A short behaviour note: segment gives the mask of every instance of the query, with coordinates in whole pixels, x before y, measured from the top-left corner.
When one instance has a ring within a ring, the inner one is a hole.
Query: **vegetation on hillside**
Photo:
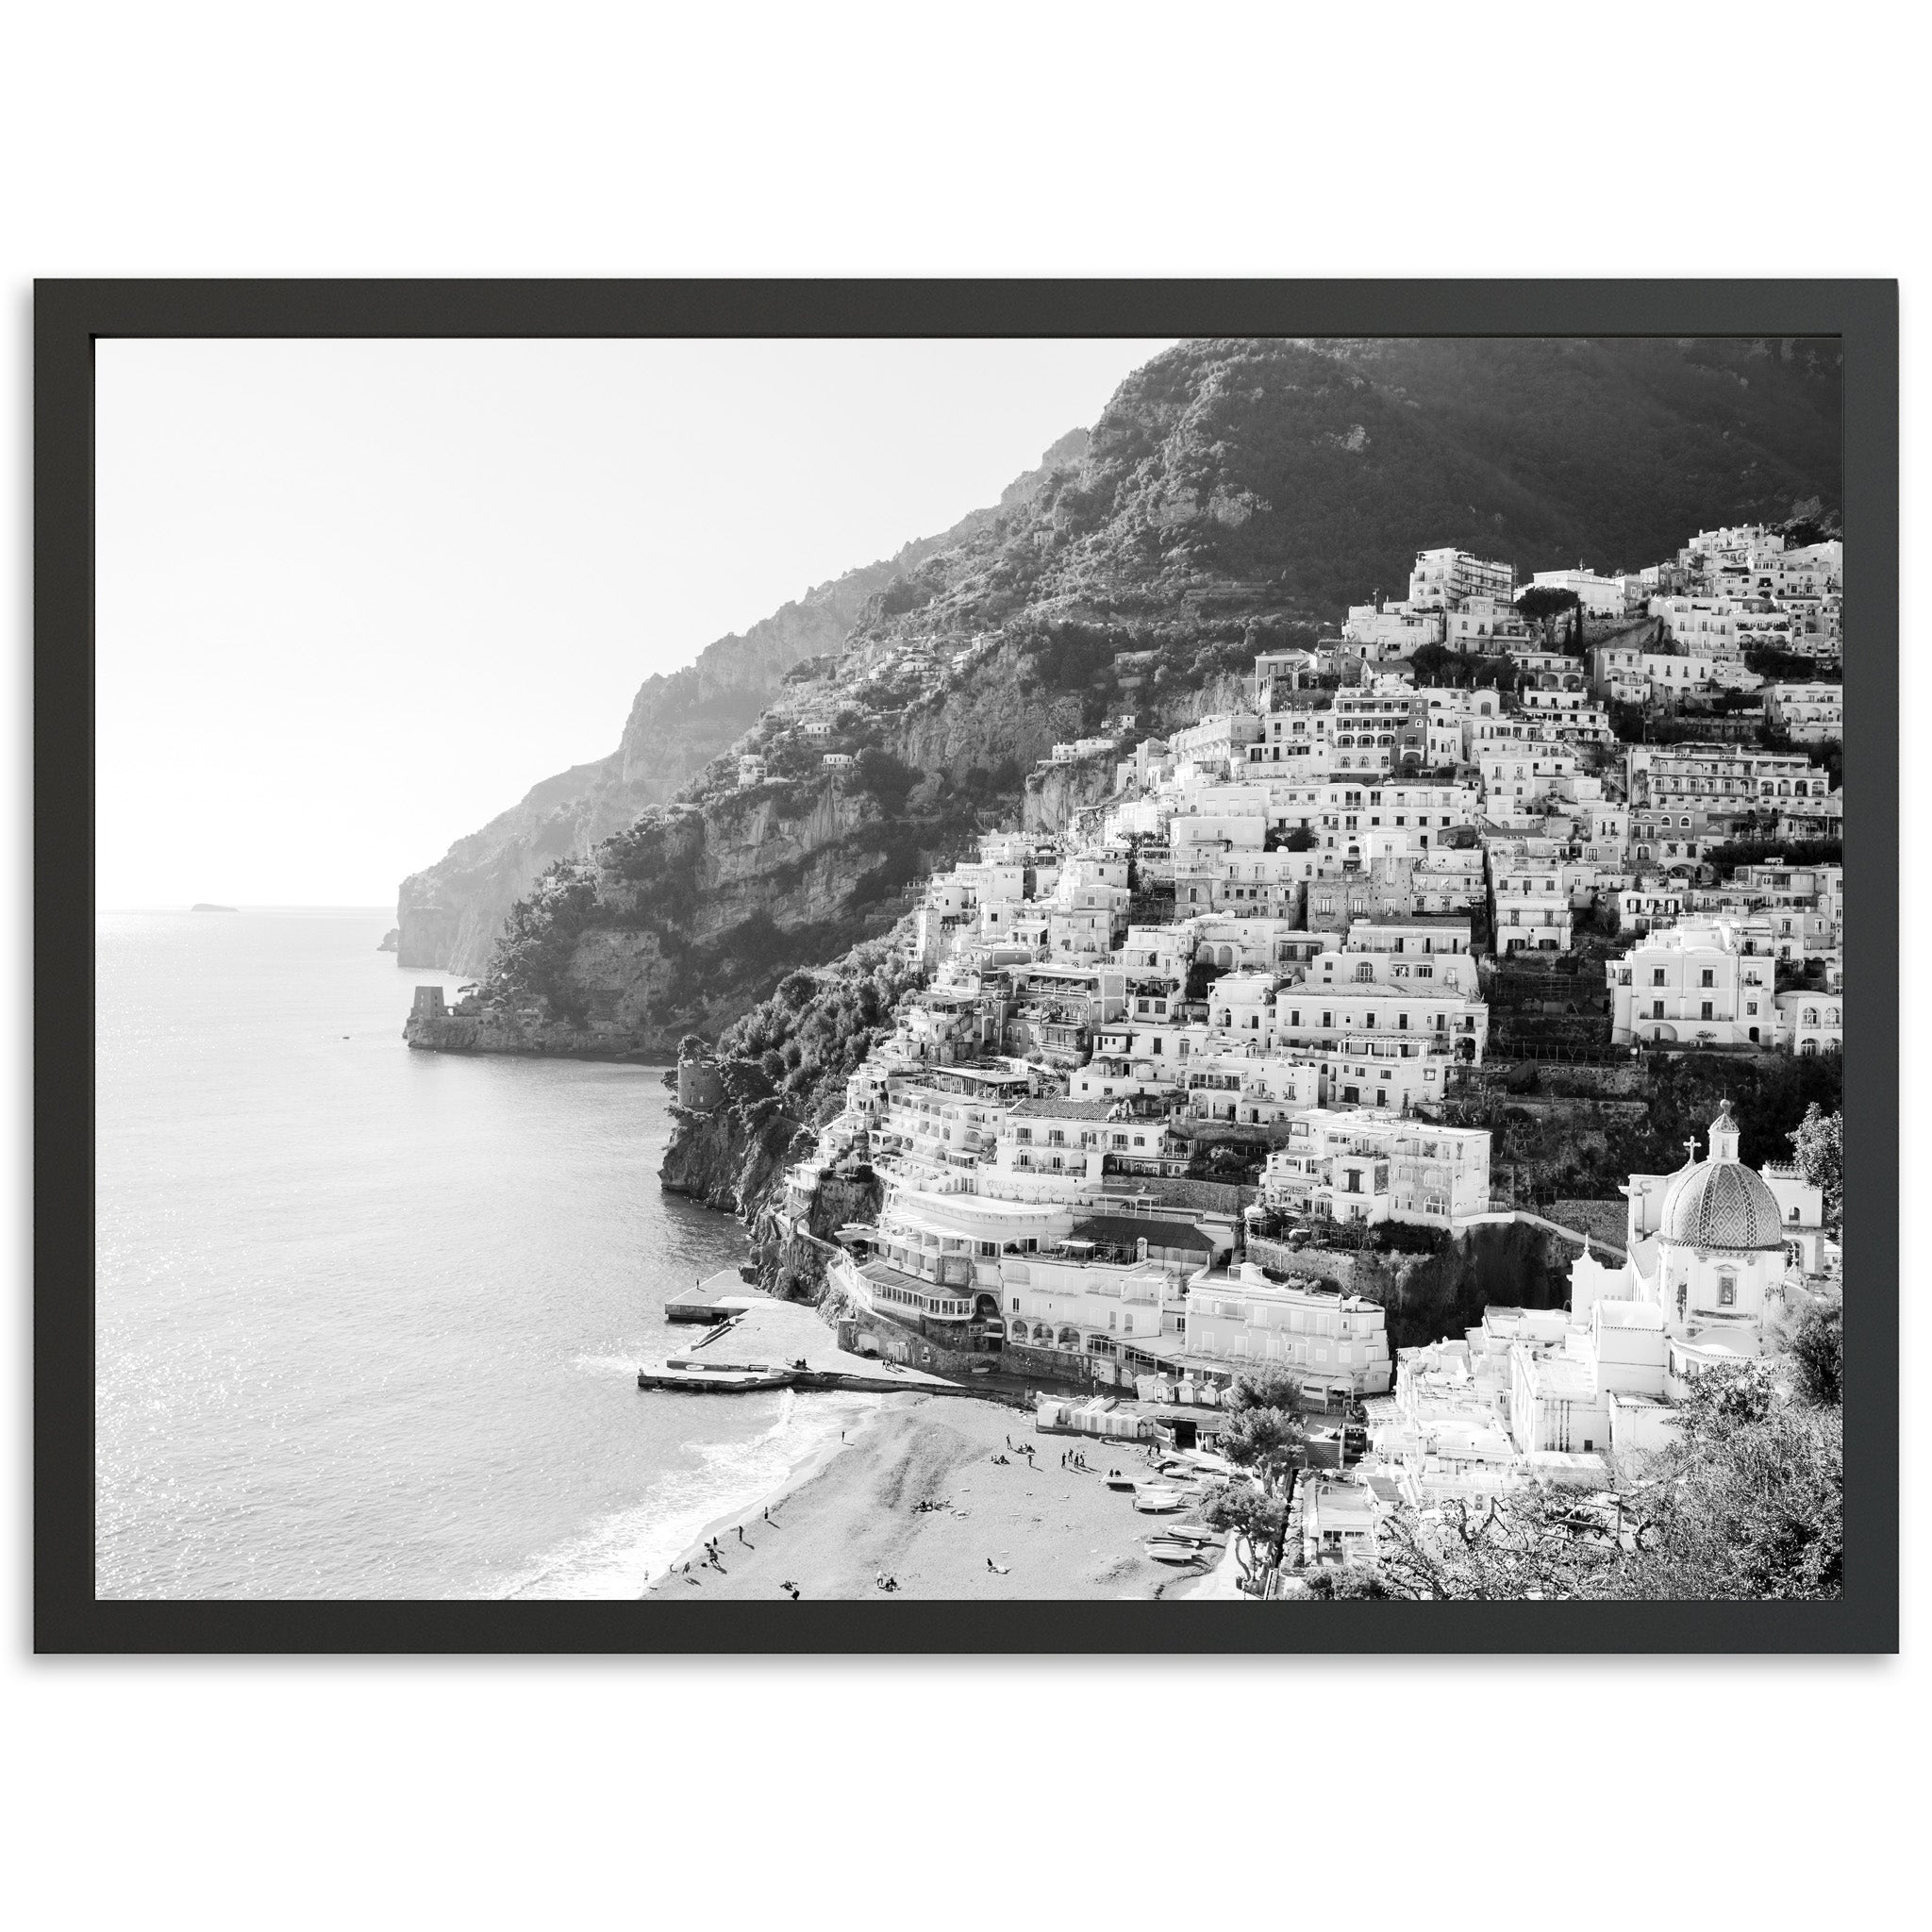
[[[1840,1595],[1843,1555],[1843,1422],[1833,1384],[1801,1373],[1789,1391],[1771,1364],[1698,1377],[1677,1411],[1681,1433],[1669,1448],[1617,1471],[1627,1502],[1621,1509],[1589,1504],[1570,1491],[1526,1488],[1498,1500],[1448,1500],[1428,1513],[1393,1511],[1384,1520],[1375,1568],[1325,1573],[1309,1579],[1317,1598],[1383,1597],[1414,1600],[1819,1600]]]
[[[896,1001],[924,983],[924,973],[896,958],[889,937],[858,945],[829,967],[789,972],[772,994],[724,1028],[714,1048],[731,1100],[752,1115],[780,1109],[802,1125],[816,1126],[835,1114],[842,1104],[845,1078],[868,1058],[874,1041],[890,1029]],[[706,1050],[702,1037],[691,1035],[682,1044],[686,1057]]]

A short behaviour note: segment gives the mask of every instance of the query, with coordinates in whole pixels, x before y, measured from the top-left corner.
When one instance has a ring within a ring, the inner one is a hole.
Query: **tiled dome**
[[[1785,1241],[1776,1196],[1760,1175],[1739,1160],[1711,1159],[1690,1169],[1666,1200],[1659,1232],[1663,1241],[1695,1248],[1739,1251],[1782,1250]]]

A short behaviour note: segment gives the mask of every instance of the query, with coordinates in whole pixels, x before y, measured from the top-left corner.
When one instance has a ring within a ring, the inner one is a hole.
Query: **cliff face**
[[[1308,343],[1243,341],[1183,344],[1127,379],[1087,441],[1072,440],[993,511],[843,584],[835,625],[856,609],[840,648],[798,657],[732,750],[700,764],[693,736],[680,801],[631,809],[668,742],[672,680],[646,689],[614,758],[550,781],[491,830],[454,848],[441,881],[419,874],[422,928],[467,961],[505,904],[487,1002],[502,1015],[448,1042],[471,1050],[551,1050],[549,1039],[668,1058],[683,1030],[714,1031],[799,967],[825,959],[891,920],[925,872],[967,851],[976,830],[1021,821],[1049,828],[1108,795],[1114,761],[1103,756],[1025,776],[1052,747],[1130,713],[1140,730],[1166,730],[1234,697],[1257,648],[1295,638],[1377,585],[1401,591],[1417,546],[1457,541],[1528,570],[1591,558],[1602,566],[1655,560],[1711,519],[1789,513],[1800,494],[1838,504],[1836,362],[1818,344]],[[692,672],[686,719],[715,699],[717,720],[806,639],[794,626],[741,686]],[[769,781],[738,791],[739,754],[762,758]],[[528,869],[560,857],[564,867],[530,890]],[[748,665],[750,640],[723,640]]]
[[[1030,774],[1025,780],[1022,827],[1028,832],[1058,833],[1066,829],[1080,810],[1100,804],[1112,793],[1118,753],[1111,750],[1081,758],[1055,763]]]
[[[498,934],[512,905],[553,860],[583,858],[653,805],[667,802],[754,724],[793,665],[840,649],[861,616],[893,585],[937,553],[989,525],[999,512],[982,508],[940,536],[912,541],[892,558],[845,573],[747,629],[713,641],[691,665],[670,675],[654,675],[639,689],[613,754],[544,779],[516,805],[451,847],[443,859],[403,881],[398,898],[399,964],[476,976],[488,969]],[[1001,508],[1011,511],[1031,502],[1055,465],[1079,459],[1088,432],[1075,429],[1049,449],[1041,466],[1018,477],[1002,495]]]
[[[808,1151],[810,1136],[796,1123],[778,1111],[758,1118],[729,1107],[704,1113],[675,1107],[674,1135],[658,1176],[664,1188],[723,1211],[754,1213],[774,1191],[790,1160]]]

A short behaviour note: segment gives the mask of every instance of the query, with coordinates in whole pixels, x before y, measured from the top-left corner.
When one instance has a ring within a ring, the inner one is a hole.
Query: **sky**
[[[1119,381],[1166,344],[1148,341],[104,341],[97,351],[97,904],[392,904],[396,885],[554,773],[613,750],[637,686],[824,581],[988,505],[1067,429],[1091,425]]]

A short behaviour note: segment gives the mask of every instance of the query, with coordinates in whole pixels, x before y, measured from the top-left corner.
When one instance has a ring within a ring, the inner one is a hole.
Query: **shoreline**
[[[683,1598],[692,1588],[733,1600],[785,1601],[795,1585],[801,1599],[853,1601],[883,1595],[908,1600],[1187,1600],[1224,1593],[1232,1565],[1224,1544],[1185,1567],[1157,1561],[1145,1542],[1178,1519],[1138,1512],[1129,1494],[1107,1486],[1109,1466],[1141,1476],[1140,1449],[1038,1436],[1032,1417],[995,1402],[944,1401],[909,1390],[907,1403],[880,1403],[846,1442],[827,1442],[747,1507],[711,1519],[693,1546],[641,1593]],[[719,1538],[723,1568],[703,1561],[706,1537]],[[1082,1450],[1094,1459],[1081,1469],[1058,1458]],[[742,1545],[731,1539],[740,1524],[748,1532]]]
[[[675,1554],[662,1575],[648,1576],[636,1600],[646,1600],[681,1574],[685,1564],[695,1568],[708,1539],[723,1540],[724,1535],[755,1515],[779,1505],[791,1492],[816,1478],[875,1428],[886,1412],[887,1395],[870,1399],[874,1406],[862,1416],[857,1429],[848,1429],[839,1441],[819,1442],[772,1484],[751,1496],[747,1501],[703,1523],[690,1544]]]

